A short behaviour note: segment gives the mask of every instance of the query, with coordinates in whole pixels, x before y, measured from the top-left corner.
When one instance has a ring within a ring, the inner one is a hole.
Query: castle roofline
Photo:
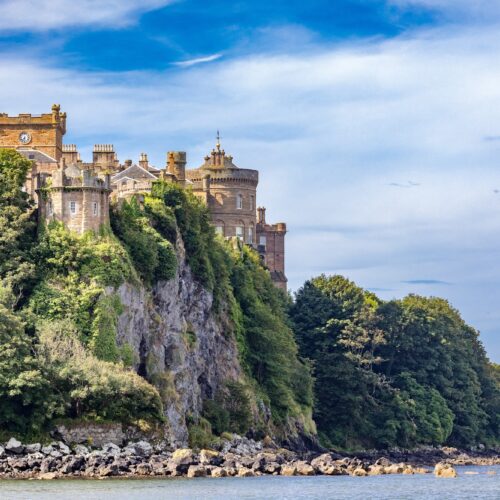
[[[134,179],[145,179],[143,178],[158,179],[154,174],[142,167],[134,164],[128,167],[122,171],[112,176],[112,181],[114,182],[120,180],[124,177],[128,177]]]
[[[35,149],[27,148],[17,148],[16,151],[24,156],[28,159],[40,163],[57,163],[57,160],[49,155],[41,151]]]

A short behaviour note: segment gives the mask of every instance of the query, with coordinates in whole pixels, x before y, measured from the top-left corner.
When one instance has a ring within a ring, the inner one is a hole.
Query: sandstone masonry
[[[126,159],[122,165],[112,144],[98,144],[94,146],[91,163],[83,163],[76,145],[63,143],[63,137],[66,131],[66,113],[61,113],[59,105],[52,105],[52,113],[39,115],[23,114],[12,117],[0,112],[0,148],[15,149],[34,163],[26,183],[26,190],[34,197],[39,209],[40,224],[55,220],[62,222],[71,230],[82,233],[88,230],[97,231],[101,225],[109,224],[109,199],[124,199],[150,192],[154,183],[159,180],[173,183],[190,190],[208,206],[217,233],[226,238],[237,238],[256,249],[267,267],[276,286],[286,291],[287,283],[285,272],[285,247],[286,223],[268,224],[265,217],[265,208],[257,208],[257,189],[260,173],[256,170],[239,168],[221,146],[219,135],[214,149],[206,156],[202,165],[194,169],[186,169],[186,153],[181,151],[168,151],[165,168],[157,168],[150,165],[147,154],[141,153],[138,164]]]

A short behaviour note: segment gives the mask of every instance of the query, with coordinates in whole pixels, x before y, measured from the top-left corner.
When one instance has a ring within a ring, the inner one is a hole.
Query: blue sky
[[[54,101],[60,103],[70,119],[66,142],[77,144],[88,160],[93,143],[114,143],[121,160],[147,152],[155,165],[163,167],[167,150],[187,150],[190,167],[197,166],[212,147],[216,130],[220,128],[225,148],[240,166],[262,171],[258,202],[267,206],[270,219],[289,223],[287,272],[294,290],[310,277],[322,272],[343,274],[388,300],[411,292],[447,297],[478,330],[492,359],[500,363],[500,0],[322,0],[228,1],[174,0],[0,0],[0,112],[47,112]]]

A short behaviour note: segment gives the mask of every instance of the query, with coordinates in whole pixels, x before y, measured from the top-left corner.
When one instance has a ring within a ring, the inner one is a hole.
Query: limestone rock
[[[0,445],[0,458],[3,458],[5,455],[5,449],[4,447]]]
[[[255,476],[255,474],[253,470],[246,468],[240,468],[238,471],[238,476],[241,477],[251,477]]]
[[[25,450],[25,452],[29,454],[33,453],[37,453],[40,452],[41,448],[41,444],[39,443],[33,443],[35,444],[30,444],[26,445]],[[0,455],[1,457],[1,452]]]
[[[386,472],[385,467],[384,467],[381,465],[374,465],[370,466],[368,471],[368,475],[372,476],[377,475],[381,475],[386,474]]]
[[[367,471],[362,468],[356,468],[352,473],[353,476],[358,477],[363,477],[368,475]]]
[[[129,445],[128,447],[130,447],[134,450],[135,454],[139,456],[146,457],[150,456],[153,452],[153,449],[150,443],[147,442],[142,440],[135,443]]]
[[[117,476],[119,473],[119,469],[117,464],[112,464],[108,465],[98,469],[98,475],[102,477],[108,477]]]
[[[313,476],[315,475],[315,471],[314,467],[310,464],[306,462],[302,461],[301,461],[296,464],[297,473],[298,475],[307,476]]]
[[[450,464],[441,462],[441,463],[436,464],[434,471],[435,477],[449,478],[453,478],[457,477],[457,475],[456,471]]]
[[[206,468],[200,465],[190,465],[187,472],[187,477],[189,478],[202,477],[207,477],[207,473]]]
[[[174,451],[172,455],[171,460],[177,464],[181,465],[188,465],[194,462],[193,450],[188,448],[182,448]]]
[[[318,468],[322,466],[328,465],[332,464],[333,460],[330,454],[328,453],[324,453],[311,461],[311,465]]]
[[[53,472],[45,472],[47,473],[43,473],[38,476],[38,479],[43,480],[53,480],[57,478],[58,477],[57,473]]]
[[[136,469],[136,473],[139,475],[149,475],[152,471],[153,469],[151,464],[147,463],[141,463],[137,465]]]
[[[295,466],[291,465],[285,465],[281,467],[281,475],[286,476],[293,476],[297,475],[297,469]]]
[[[57,444],[58,448],[62,454],[63,454],[67,455],[71,453],[71,451],[69,447],[64,443],[61,441],[60,440]]]
[[[75,454],[80,455],[85,455],[89,453],[89,449],[85,446],[80,444],[77,444],[74,448],[74,450]]]
[[[6,443],[5,448],[5,450],[10,452],[12,453],[21,454],[24,450],[25,447],[22,444],[22,443],[13,437]]]
[[[220,467],[215,467],[215,468],[211,470],[211,476],[215,478],[218,478],[227,477],[227,472],[224,468]]]
[[[220,454],[217,452],[212,450],[202,449],[199,454],[199,462],[202,464],[213,464],[220,463]]]

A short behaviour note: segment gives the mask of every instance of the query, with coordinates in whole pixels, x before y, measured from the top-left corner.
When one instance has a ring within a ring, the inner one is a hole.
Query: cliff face
[[[226,380],[239,378],[241,374],[236,343],[231,333],[228,319],[223,314],[217,314],[212,310],[213,296],[196,282],[186,262],[184,247],[179,237],[176,245],[178,265],[175,277],[168,281],[160,281],[150,290],[124,283],[117,291],[124,309],[118,320],[117,342],[121,345],[130,344],[136,356],[136,370],[142,375],[153,381],[162,394],[167,418],[167,438],[173,446],[186,446],[188,438],[186,416],[199,414],[202,409],[203,399],[212,397]]]

